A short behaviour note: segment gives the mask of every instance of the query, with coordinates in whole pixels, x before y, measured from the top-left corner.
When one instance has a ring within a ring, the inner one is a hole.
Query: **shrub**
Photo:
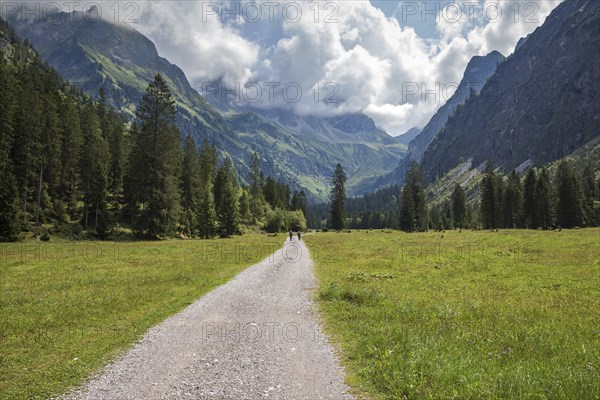
[[[288,211],[280,209],[276,209],[268,212],[264,229],[269,233],[285,232],[289,230],[297,231],[301,231],[305,230],[307,226],[305,218],[302,211]]]

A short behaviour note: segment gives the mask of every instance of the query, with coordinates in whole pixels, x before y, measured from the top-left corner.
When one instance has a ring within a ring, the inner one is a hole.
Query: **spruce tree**
[[[306,195],[304,191],[299,191],[301,192],[294,191],[291,202],[291,209],[294,210],[301,210],[305,216],[306,218],[307,209],[308,205]]]
[[[506,184],[503,190],[502,203],[503,225],[506,228],[513,229],[522,227],[523,203],[523,196],[520,178],[514,169],[509,176]]]
[[[422,176],[420,168],[416,162],[412,162],[406,174],[404,187],[402,191],[399,219],[400,228],[407,232],[413,232],[419,230],[425,230],[427,227],[427,221],[425,197],[422,182]]]
[[[329,224],[332,229],[341,230],[345,228],[345,209],[346,195],[345,190],[346,180],[346,176],[342,167],[338,162],[335,169],[333,179],[333,187],[330,196],[330,219]]]
[[[12,160],[10,155],[14,138],[14,116],[16,99],[15,99],[17,84],[12,75],[7,71],[9,67],[0,62],[0,103],[0,241],[13,241],[17,239],[20,226],[18,219],[18,191],[16,177],[14,173]]]
[[[465,221],[466,213],[466,196],[464,190],[460,184],[456,183],[452,196],[452,209],[453,215],[454,225],[462,229]]]
[[[201,148],[199,158],[199,171],[200,179],[199,200],[197,213],[198,227],[198,232],[200,237],[207,239],[214,236],[216,228],[216,214],[214,198],[214,181],[216,173],[216,149],[205,140]]]
[[[82,149],[82,135],[80,117],[78,108],[74,101],[69,99],[64,102],[62,107],[63,113],[62,123],[63,123],[62,131],[61,156],[61,170],[60,174],[61,178],[59,193],[60,199],[66,205],[67,211],[71,218],[76,218],[78,210],[77,202],[80,197],[79,185],[79,176],[80,156]]]
[[[255,224],[257,223],[257,210],[259,198],[261,195],[262,182],[261,181],[260,158],[256,152],[254,152],[251,159],[250,166],[250,190],[252,198],[252,223]]]
[[[200,197],[200,173],[199,169],[200,165],[196,144],[189,134],[184,141],[183,152],[183,158],[181,170],[181,195],[182,217],[182,226],[188,236],[195,236],[198,224],[197,214]]]
[[[489,161],[486,167],[481,185],[481,199],[480,212],[482,224],[484,229],[497,229],[498,201],[497,197],[498,191],[498,181],[493,164]]]
[[[534,202],[533,222],[532,227],[539,227],[545,230],[551,228],[554,224],[554,209],[552,188],[547,170],[546,169],[542,169],[539,174],[535,187]]]
[[[94,105],[90,102],[85,106],[81,120],[82,124],[83,146],[81,153],[80,170],[81,186],[83,193],[84,209],[84,213],[82,222],[85,228],[93,227],[99,237],[105,237],[108,229],[108,217],[106,211],[108,190],[108,166],[109,162],[108,145],[102,134]]]
[[[534,229],[537,228],[537,220],[535,217],[536,209],[535,200],[535,196],[537,180],[537,176],[536,172],[534,168],[530,168],[527,173],[525,177],[523,185],[524,189],[524,200],[523,211],[525,222],[525,227]]]
[[[134,149],[129,172],[132,176],[130,190],[139,191],[134,194],[130,193],[128,197],[135,200],[137,206],[141,207],[136,222],[136,232],[140,235],[152,238],[161,238],[174,233],[179,214],[179,198],[178,171],[181,161],[181,146],[178,129],[175,124],[176,112],[175,102],[164,79],[159,73],[149,85],[143,97],[137,114],[141,125],[136,135]]]
[[[238,190],[236,177],[234,168],[230,160],[226,158],[220,168],[218,169],[215,181],[215,199],[219,233],[221,237],[230,237],[239,231],[239,219]]]
[[[558,202],[557,206],[558,222],[561,227],[566,228],[571,228],[584,225],[583,195],[578,178],[569,163],[563,160],[558,165],[556,176],[556,182]]]
[[[584,206],[586,226],[594,226],[598,224],[597,217],[596,213],[594,209],[594,202],[597,198],[596,189],[596,184],[594,176],[591,168],[588,164],[582,172],[581,180],[584,202]]]
[[[19,140],[14,141],[13,153],[14,169],[20,198],[19,203],[25,221],[30,216],[35,197],[35,189],[39,181],[39,177],[36,173],[41,162],[40,160],[43,124],[42,107],[41,100],[42,96],[37,83],[41,79],[38,67],[34,63],[27,66],[22,66],[18,73],[17,78],[20,83],[20,94],[15,116],[14,132],[19,132]]]

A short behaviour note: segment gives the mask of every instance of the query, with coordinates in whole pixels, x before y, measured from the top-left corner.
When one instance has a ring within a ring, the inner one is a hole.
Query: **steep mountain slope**
[[[397,140],[401,143],[405,144],[407,146],[409,145],[411,141],[415,139],[422,131],[423,130],[416,127],[415,127],[400,135],[398,137],[397,135]]]
[[[498,65],[505,60],[505,57],[497,51],[494,51],[485,56],[475,56],[469,62],[462,79],[456,91],[453,95],[436,113],[418,136],[409,143],[408,158],[411,160],[419,161],[430,143],[447,122],[449,117],[454,113],[459,106],[465,102],[472,93],[472,90],[476,95],[480,92],[488,78],[493,75],[496,70]]]
[[[600,41],[600,2],[593,0],[567,0],[555,9],[542,26],[529,36],[519,49],[504,62],[487,82],[480,95],[471,99],[450,118],[444,128],[431,143],[422,159],[422,165],[429,181],[443,174],[464,160],[472,158],[475,165],[489,159],[506,171],[525,163],[539,165],[558,159],[576,150],[600,134],[600,95],[598,85],[600,78],[600,53],[597,48]]]

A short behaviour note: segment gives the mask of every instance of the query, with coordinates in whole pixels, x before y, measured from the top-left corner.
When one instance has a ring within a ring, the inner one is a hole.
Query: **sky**
[[[372,117],[377,126],[392,135],[399,135],[414,127],[423,127],[435,112],[454,92],[470,59],[496,50],[507,56],[513,52],[518,40],[535,30],[562,0],[356,0],[334,1],[302,0],[230,0],[226,2],[179,0],[157,1],[142,1],[99,2],[103,18],[129,25],[146,35],[156,44],[159,54],[180,67],[196,89],[209,94],[218,88],[226,101],[237,101],[251,107],[264,108],[277,107],[300,115],[329,116],[360,112]],[[85,9],[86,2],[77,4]]]

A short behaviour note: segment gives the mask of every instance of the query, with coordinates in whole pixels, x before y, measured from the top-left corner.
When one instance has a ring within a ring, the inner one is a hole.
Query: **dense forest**
[[[260,157],[255,153],[252,160],[253,175],[250,187],[239,187],[234,165],[226,158],[219,160],[214,145],[204,141],[199,149],[191,137],[182,138],[175,124],[176,110],[174,101],[164,79],[159,74],[149,85],[133,121],[129,121],[108,106],[101,90],[98,101],[93,100],[65,81],[41,59],[28,43],[20,40],[11,28],[0,20],[0,169],[0,240],[16,240],[30,233],[45,241],[54,233],[73,238],[107,238],[119,235],[133,235],[143,238],[160,238],[172,236],[199,237],[230,236],[243,231],[245,226],[253,225],[273,232],[290,229],[305,229],[306,195],[302,192],[292,192],[288,186],[269,177],[265,179],[260,169]]]

